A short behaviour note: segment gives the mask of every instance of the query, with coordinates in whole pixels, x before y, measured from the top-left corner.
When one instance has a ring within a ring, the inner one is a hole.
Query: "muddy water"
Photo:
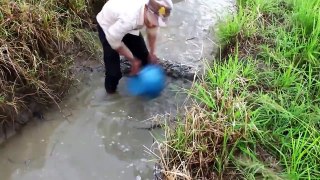
[[[154,140],[153,136],[162,137],[162,132],[159,128],[151,131],[144,128],[151,126],[150,118],[156,115],[175,114],[177,108],[182,106],[186,97],[182,94],[176,94],[176,90],[180,87],[189,87],[190,83],[175,79],[168,78],[167,85],[163,95],[153,100],[148,100],[136,97],[130,97],[125,90],[125,77],[121,80],[118,94],[110,96],[106,95],[103,85],[103,72],[96,72],[91,74],[87,74],[78,87],[70,92],[70,96],[60,105],[61,111],[55,107],[51,108],[45,114],[44,120],[34,119],[19,133],[12,137],[5,143],[0,145],[0,180],[32,180],[43,179],[47,180],[74,179],[80,180],[95,179],[153,179],[153,158],[146,149],[151,148]],[[195,67],[201,64],[200,57],[210,57],[210,52],[215,48],[214,41],[208,38],[209,25],[215,22],[217,17],[227,10],[232,3],[222,0],[176,0],[172,21],[169,26],[161,31],[158,54],[165,59],[169,59],[177,63],[185,63]]]
[[[45,120],[34,120],[24,128],[20,134],[14,136],[1,146],[0,151],[0,174],[1,180],[14,179],[32,180],[37,179],[137,179],[152,179],[153,167],[152,158],[155,157],[149,155],[148,148],[151,148],[153,141],[153,136],[157,137],[161,135],[161,130],[157,129],[150,131],[144,128],[151,127],[152,123],[149,118],[157,115],[164,115],[167,113],[175,113],[178,104],[182,104],[184,100],[183,95],[176,94],[175,91],[184,86],[182,81],[174,81],[168,79],[166,90],[162,96],[153,100],[149,100],[137,97],[129,97],[125,90],[125,78],[121,81],[118,94],[111,96],[107,96],[103,87],[103,74],[99,73],[94,73],[83,82],[87,82],[78,88],[73,93],[61,106],[64,110],[61,112],[57,109],[53,109],[45,115]]]
[[[171,61],[174,63],[182,64],[193,67],[196,72],[203,68],[204,61],[207,59],[211,60],[213,56],[217,53],[218,49],[217,41],[213,32],[216,23],[221,20],[228,14],[232,13],[234,9],[234,0],[176,0],[176,1],[169,26],[160,30],[161,36],[159,39],[159,44],[158,51],[160,56],[165,60]]]

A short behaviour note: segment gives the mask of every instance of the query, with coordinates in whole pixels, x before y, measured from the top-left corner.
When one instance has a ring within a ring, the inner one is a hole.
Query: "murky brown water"
[[[178,104],[182,104],[184,100],[183,96],[175,93],[177,86],[182,87],[182,82],[177,80],[172,84],[172,80],[168,79],[168,85],[163,95],[157,99],[149,100],[137,97],[129,97],[125,91],[125,77],[121,82],[119,89],[119,94],[111,96],[107,96],[103,87],[103,73],[95,73],[86,80],[84,85],[78,88],[61,106],[64,110],[60,113],[58,109],[53,109],[45,115],[45,121],[34,120],[25,127],[20,134],[15,135],[0,147],[0,174],[1,180],[12,179],[94,179],[133,179],[137,177],[152,179],[153,163],[148,161],[155,157],[150,156],[147,148],[150,148],[153,142],[153,136],[157,136],[161,135],[161,130],[150,131],[140,128],[150,127],[151,123],[150,117],[158,114],[162,115],[172,112],[174,113]]]
[[[87,76],[76,90],[61,104],[62,113],[56,107],[45,113],[45,121],[33,120],[18,134],[12,137],[5,143],[0,146],[0,180],[34,180],[43,179],[48,180],[73,179],[77,180],[98,179],[153,179],[153,164],[152,159],[147,150],[153,144],[153,136],[161,137],[162,130],[149,131],[139,128],[148,126],[148,119],[158,114],[163,115],[169,113],[175,113],[176,109],[184,102],[184,95],[174,93],[177,87],[188,87],[189,85],[179,80],[168,79],[168,85],[161,97],[150,101],[135,97],[128,96],[125,91],[125,77],[121,82],[119,88],[119,94],[111,96],[106,96],[103,84],[103,73],[94,73]],[[207,34],[208,26],[215,21],[216,14],[226,11],[226,7],[230,6],[229,0],[176,0],[171,24],[168,28],[161,30],[162,34],[159,40],[159,48],[158,53],[160,57],[181,63],[197,66],[200,62],[199,57],[209,57],[214,45]]]

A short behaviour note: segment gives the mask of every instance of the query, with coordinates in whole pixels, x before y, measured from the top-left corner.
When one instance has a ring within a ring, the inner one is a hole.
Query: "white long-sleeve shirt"
[[[115,49],[121,46],[122,40],[124,36],[128,33],[138,36],[141,28],[143,28],[144,24],[144,6],[148,0],[109,0],[103,7],[101,11],[97,15],[96,19],[99,24],[103,30],[106,36],[106,38],[112,48]]]

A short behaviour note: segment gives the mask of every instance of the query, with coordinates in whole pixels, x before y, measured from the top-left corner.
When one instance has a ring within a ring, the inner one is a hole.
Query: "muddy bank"
[[[186,65],[175,63],[168,61],[164,60],[160,60],[160,61],[159,65],[164,68],[165,72],[166,72],[167,76],[174,78],[181,79],[193,80],[196,73],[197,72],[193,71],[192,67]],[[105,72],[104,66],[102,63],[96,62],[92,62],[88,64],[86,63],[77,66],[75,69],[76,72]],[[124,75],[126,75],[130,72],[130,68],[131,66],[129,61],[125,59],[121,58],[121,70]]]

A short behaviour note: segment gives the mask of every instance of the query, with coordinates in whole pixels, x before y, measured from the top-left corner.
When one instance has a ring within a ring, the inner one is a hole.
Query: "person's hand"
[[[149,53],[148,58],[149,63],[154,64],[158,64],[159,62],[159,58],[154,54]]]
[[[141,61],[139,59],[135,58],[131,61],[131,70],[130,74],[131,76],[135,75],[139,72],[141,64]]]

